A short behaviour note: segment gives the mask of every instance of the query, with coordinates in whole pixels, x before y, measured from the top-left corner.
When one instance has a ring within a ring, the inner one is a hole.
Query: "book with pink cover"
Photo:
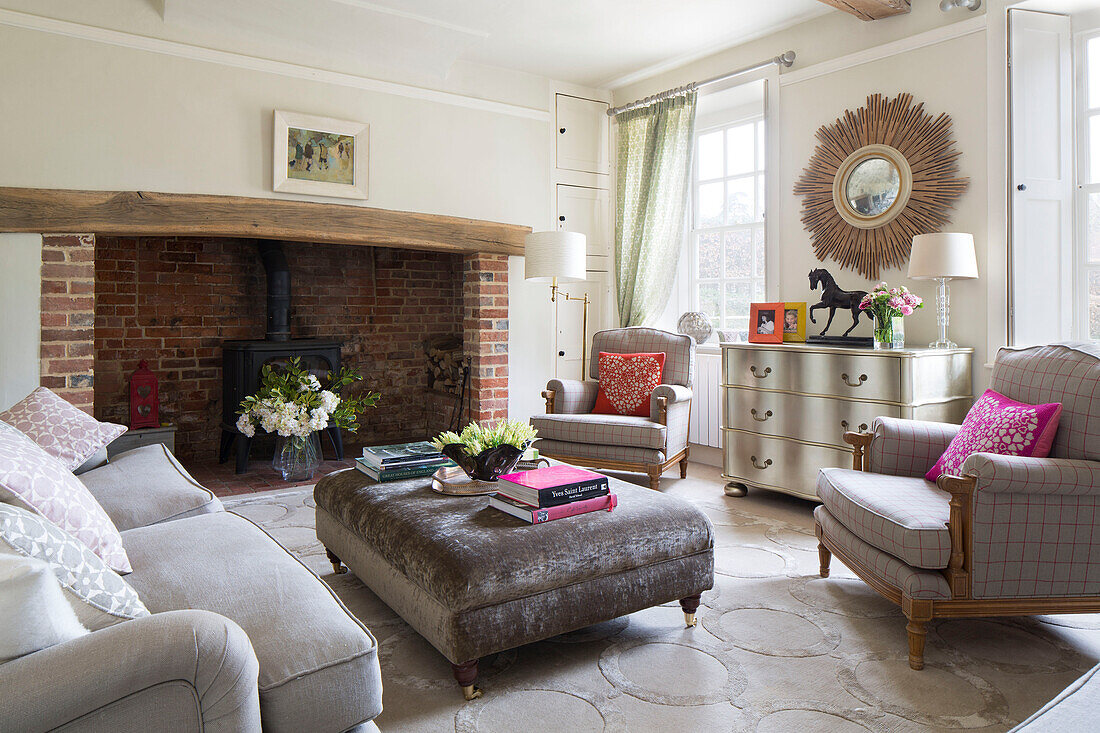
[[[502,475],[498,481],[500,493],[525,504],[535,507],[549,507],[592,498],[609,494],[609,485],[607,477],[594,472],[566,465],[556,465],[528,471]]]
[[[540,508],[532,507],[513,500],[498,493],[490,496],[490,506],[532,524],[536,524],[598,511],[613,511],[617,504],[617,496],[612,494],[550,507]]]

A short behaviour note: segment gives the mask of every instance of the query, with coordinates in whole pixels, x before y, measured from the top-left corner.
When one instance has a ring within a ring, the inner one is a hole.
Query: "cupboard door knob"
[[[564,215],[559,215],[558,219],[559,219],[560,222],[565,222],[566,218]]]
[[[559,134],[563,134],[566,132],[566,128],[564,127],[559,128]]]
[[[1017,185],[1017,190],[1022,192],[1027,190],[1027,185],[1022,183]]]
[[[762,465],[758,463],[757,458],[754,454],[751,458],[752,465],[759,470],[763,470],[769,467],[772,463],[772,459],[765,459]]]
[[[562,350],[558,352],[558,356],[563,357],[561,356],[565,356],[565,352],[566,351]]]

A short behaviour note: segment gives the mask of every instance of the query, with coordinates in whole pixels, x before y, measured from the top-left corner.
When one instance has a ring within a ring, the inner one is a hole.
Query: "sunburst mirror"
[[[892,99],[876,94],[869,96],[866,105],[856,110],[847,110],[842,117],[818,129],[816,150],[795,186],[794,193],[803,197],[802,221],[810,235],[816,257],[823,261],[828,258],[869,278],[877,279],[882,268],[901,267],[908,260],[913,235],[940,231],[949,221],[949,211],[968,185],[968,178],[958,177],[958,152],[951,134],[951,120],[945,113],[935,117],[924,111],[923,104],[913,104],[912,94],[900,94]]]

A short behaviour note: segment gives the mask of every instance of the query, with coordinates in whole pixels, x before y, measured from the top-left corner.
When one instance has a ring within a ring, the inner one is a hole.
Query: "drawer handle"
[[[868,429],[868,425],[865,423],[861,423],[859,426],[859,431],[864,432]],[[846,430],[850,429],[849,428],[849,424],[847,420],[842,420],[841,423],[842,427]]]
[[[750,371],[756,379],[761,379],[766,378],[772,371],[770,367],[765,367],[762,374],[757,374],[757,367],[754,365],[750,367]]]
[[[752,408],[750,411],[752,416],[756,421],[760,422],[764,422],[768,420],[773,414],[772,410],[768,410],[764,413],[764,417],[759,417],[755,408]]]
[[[765,459],[762,465],[757,462],[757,458],[754,454],[751,458],[752,465],[757,469],[763,470],[769,467],[772,463],[772,459]]]
[[[857,382],[853,383],[846,372],[841,375],[842,380],[850,387],[858,387],[862,385],[868,378],[866,374],[861,374],[859,377]]]

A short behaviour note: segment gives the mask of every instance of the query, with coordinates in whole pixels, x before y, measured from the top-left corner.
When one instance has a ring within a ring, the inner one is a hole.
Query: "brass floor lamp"
[[[556,303],[558,299],[582,302],[582,347],[581,380],[585,380],[587,369],[587,327],[589,300],[587,292],[582,297],[574,296],[559,289],[559,282],[582,282],[586,280],[586,237],[581,233],[561,231],[532,232],[526,239],[525,262],[525,280],[531,282],[551,282],[551,302]]]

